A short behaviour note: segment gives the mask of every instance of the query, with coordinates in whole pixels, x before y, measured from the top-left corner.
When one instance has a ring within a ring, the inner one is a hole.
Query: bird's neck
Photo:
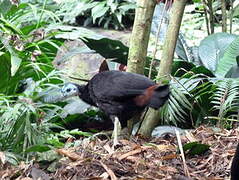
[[[79,94],[83,94],[83,93],[85,90],[87,85],[83,85],[75,84],[77,87],[79,91]]]
[[[88,84],[86,85],[77,85],[79,91],[79,95],[80,99],[89,104],[95,106],[95,104],[92,100],[90,96],[88,88]]]

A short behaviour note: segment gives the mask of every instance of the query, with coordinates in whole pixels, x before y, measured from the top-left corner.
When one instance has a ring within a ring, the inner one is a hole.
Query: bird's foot
[[[116,135],[116,139],[114,136],[112,149],[114,150],[120,147],[121,145],[118,140],[118,137]]]

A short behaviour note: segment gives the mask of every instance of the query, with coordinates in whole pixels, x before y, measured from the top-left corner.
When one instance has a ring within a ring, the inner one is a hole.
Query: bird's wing
[[[113,71],[107,71],[109,72],[104,72],[99,74],[93,78],[89,84],[89,88],[92,95],[98,99],[103,100],[126,100],[126,99],[131,97],[135,97],[143,93],[145,89],[146,89],[151,86],[155,85],[155,83],[147,78],[141,75],[134,74],[125,72]]]

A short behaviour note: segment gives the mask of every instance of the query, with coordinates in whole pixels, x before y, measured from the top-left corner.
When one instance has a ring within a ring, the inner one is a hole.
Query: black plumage
[[[78,95],[82,100],[91,105],[96,106],[105,113],[109,116],[117,116],[122,124],[124,126],[128,120],[138,113],[142,112],[146,106],[148,106],[157,109],[165,103],[168,98],[169,94],[169,90],[168,85],[159,86],[153,81],[142,75],[132,73],[117,71],[105,71],[95,75],[86,85],[81,85],[75,84],[79,91]],[[71,93],[72,89],[73,88],[68,85],[64,87],[64,94]],[[68,87],[71,88],[67,90]]]
[[[238,144],[234,157],[232,162],[231,169],[231,180],[239,180],[239,144]]]
[[[72,84],[68,84],[63,87],[62,91],[65,96],[77,95],[84,101],[89,104],[97,107],[107,115],[114,121],[115,117],[117,117],[123,127],[127,125],[127,120],[131,119],[135,115],[143,111],[147,107],[151,107],[157,109],[161,107],[167,100],[169,96],[169,85],[164,85],[160,86],[153,81],[142,75],[127,72],[117,71],[105,71],[97,74],[85,85]]]

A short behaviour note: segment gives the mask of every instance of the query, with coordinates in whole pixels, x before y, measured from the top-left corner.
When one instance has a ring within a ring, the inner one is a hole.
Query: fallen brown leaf
[[[131,156],[139,153],[143,151],[143,149],[141,148],[137,148],[139,149],[136,149],[132,151],[130,151],[122,155],[117,159],[122,160],[128,157],[129,156]]]
[[[160,158],[164,159],[162,160],[169,160],[177,158],[179,156],[176,154],[168,154],[170,155],[166,155]]]
[[[104,168],[111,178],[111,180],[117,180],[117,178],[112,170],[106,165],[102,162],[100,160],[100,163],[102,166]]]
[[[81,155],[80,157],[77,153],[73,152],[63,149],[56,149],[55,151],[61,155],[65,156],[74,161],[81,159]]]

